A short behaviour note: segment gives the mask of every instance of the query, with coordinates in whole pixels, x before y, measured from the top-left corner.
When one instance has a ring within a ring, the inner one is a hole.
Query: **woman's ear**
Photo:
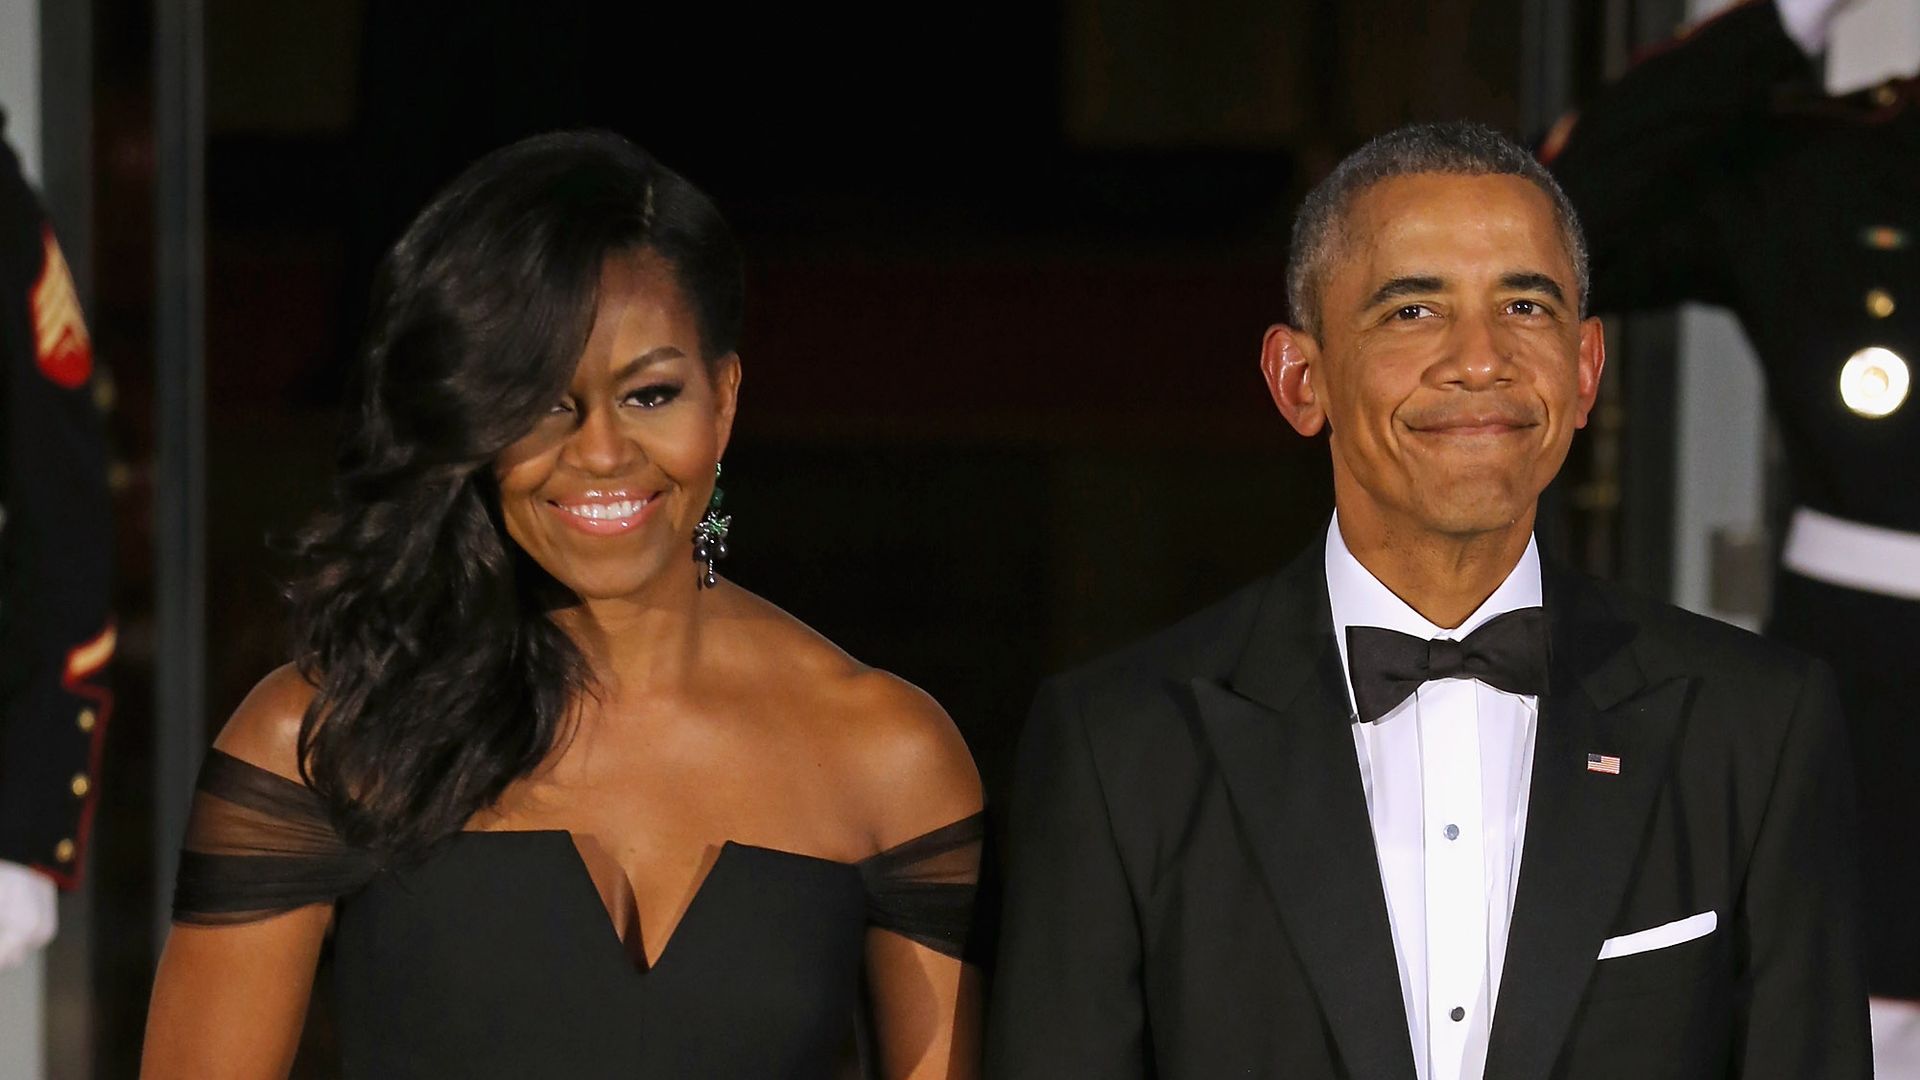
[[[739,388],[742,376],[741,363],[737,353],[730,352],[713,363],[710,370],[715,396],[716,411],[715,416],[718,456],[723,458],[730,440],[731,430],[736,412]]]

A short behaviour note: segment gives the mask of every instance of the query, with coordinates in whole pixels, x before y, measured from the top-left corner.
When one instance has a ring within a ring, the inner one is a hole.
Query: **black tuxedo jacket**
[[[1045,685],[1028,724],[1009,810],[1003,923],[988,1034],[988,1075],[1002,1078],[1259,1077],[1414,1080],[1414,1062],[1327,600],[1322,548],[1314,546],[1286,571],[1143,643]],[[1770,1077],[1833,1080],[1870,1076],[1865,997],[1855,948],[1851,786],[1831,677],[1818,662],[1723,625],[1547,568],[1544,584],[1554,666],[1541,707],[1519,883],[1485,1075],[1490,1078]],[[1718,929],[1685,944],[1597,961],[1604,940],[1714,910]],[[1619,757],[1619,775],[1587,771],[1588,753]]]

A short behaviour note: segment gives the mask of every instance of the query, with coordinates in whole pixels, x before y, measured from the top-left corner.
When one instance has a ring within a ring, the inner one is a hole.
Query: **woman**
[[[285,1076],[295,1053],[319,954],[331,936],[336,1021],[346,1076],[774,1077],[831,1075],[866,1019],[869,1072],[905,1078],[973,1075],[979,992],[959,957],[979,856],[981,789],[963,742],[936,703],[896,678],[860,665],[772,605],[712,574],[727,528],[715,486],[740,387],[741,264],[729,230],[705,195],[617,136],[563,133],[529,139],[482,159],[432,202],[394,248],[383,271],[362,372],[364,405],[344,456],[338,509],[308,535],[309,574],[294,591],[298,661],[263,680],[219,735],[203,773],[149,1018],[144,1070],[149,1077]]]

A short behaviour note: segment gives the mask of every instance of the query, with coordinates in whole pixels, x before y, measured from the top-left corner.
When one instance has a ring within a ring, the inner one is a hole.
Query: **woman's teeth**
[[[605,503],[556,504],[564,511],[575,516],[592,520],[619,520],[636,516],[647,504],[648,500],[624,500],[619,502]]]

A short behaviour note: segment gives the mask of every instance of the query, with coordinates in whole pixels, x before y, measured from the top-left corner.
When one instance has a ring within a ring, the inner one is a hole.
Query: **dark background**
[[[354,349],[373,263],[431,192],[483,152],[537,130],[596,125],[627,134],[714,195],[739,231],[750,262],[744,388],[726,484],[735,529],[725,573],[816,627],[860,659],[919,683],[947,706],[975,752],[991,796],[1002,790],[1027,702],[1038,679],[1193,610],[1284,561],[1325,527],[1332,499],[1323,443],[1297,438],[1273,410],[1255,367],[1262,331],[1284,317],[1285,242],[1303,190],[1364,138],[1406,120],[1469,116],[1533,138],[1541,111],[1524,56],[1529,4],[1516,0],[978,0],[973,4],[683,5],[506,0],[208,0],[208,737],[255,681],[284,658],[275,537],[325,502],[344,371]],[[93,327],[117,400],[111,419],[121,534],[119,716],[110,743],[93,863],[93,1041],[97,1076],[133,1075],[154,949],[152,801],[154,374],[154,15],[147,0],[94,0]],[[1592,570],[1619,569],[1620,415],[1612,397],[1580,446],[1542,534]],[[1618,65],[1629,2],[1556,4],[1571,25],[1574,92]]]

